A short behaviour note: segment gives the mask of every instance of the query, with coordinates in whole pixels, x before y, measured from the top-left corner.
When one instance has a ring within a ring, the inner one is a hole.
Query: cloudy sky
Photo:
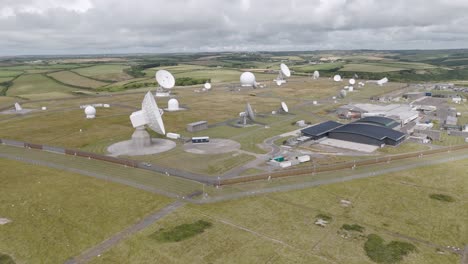
[[[4,0],[0,0],[0,56],[27,54],[80,54],[103,53],[166,52],[231,51],[345,49],[419,49],[468,48],[468,0],[275,0]]]

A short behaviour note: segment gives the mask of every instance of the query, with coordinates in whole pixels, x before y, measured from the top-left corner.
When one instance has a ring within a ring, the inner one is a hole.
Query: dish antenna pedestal
[[[280,69],[279,73],[276,79],[274,80],[278,86],[280,86],[285,83],[286,83],[285,77],[289,77],[291,76],[291,72],[289,68],[286,64],[282,63],[281,62]]]
[[[175,79],[173,75],[169,72],[165,70],[158,70],[155,75],[156,81],[158,82],[159,86],[156,91],[155,96],[158,97],[169,97],[171,92],[169,91],[174,87],[175,83]]]
[[[243,112],[239,113],[240,120],[239,121],[239,125],[243,126],[244,127],[249,125],[249,123],[251,123],[255,122],[255,114],[249,102],[246,105],[245,112]]]
[[[147,127],[159,134],[165,135],[165,129],[162,118],[163,110],[159,109],[153,95],[149,91],[145,96],[142,105],[142,109],[139,111],[133,112],[130,116],[131,123],[135,130],[131,137],[131,140],[121,142],[111,145],[108,149],[112,156],[127,155],[133,156],[136,155],[149,155],[167,151],[175,147],[176,143],[172,141],[164,139],[152,139],[150,135],[145,128]]]

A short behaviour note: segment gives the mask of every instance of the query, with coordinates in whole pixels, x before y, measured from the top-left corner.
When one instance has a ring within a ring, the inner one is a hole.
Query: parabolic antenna
[[[349,82],[349,84],[354,85],[356,82],[356,80],[354,79],[350,79]]]
[[[247,116],[251,121],[255,121],[255,114],[250,104],[251,103],[247,103],[245,111],[247,115]]]
[[[387,77],[386,77],[382,79],[378,81],[377,80],[377,84],[381,86],[387,83],[389,82],[387,81],[389,81]]]
[[[250,72],[245,72],[241,74],[240,78],[241,86],[246,87],[255,87],[257,86],[256,79],[254,74]]]
[[[17,102],[13,105],[15,106],[15,110],[19,112],[20,111],[24,110],[23,109],[19,103]]]
[[[315,80],[319,78],[320,76],[320,75],[319,71],[314,71],[313,75],[313,79]]]
[[[333,78],[334,81],[336,82],[340,82],[342,79],[340,75],[335,75]]]
[[[212,87],[211,83],[208,83],[208,82],[204,84],[204,88],[208,90],[210,90]]]
[[[281,107],[284,112],[288,113],[289,111],[288,107],[285,102],[281,102]]]
[[[165,70],[158,70],[155,76],[157,81],[159,85],[165,89],[170,89],[174,87],[175,83],[175,79],[173,75],[169,72]]]
[[[163,110],[159,109],[153,95],[149,91],[145,96],[142,105],[142,110],[132,113],[130,117],[132,124],[134,128],[142,127],[146,125],[151,129],[156,132],[160,134],[165,135],[165,129],[164,124],[162,118]]]
[[[286,64],[282,63],[280,65],[280,69],[283,75],[287,77],[290,77],[291,76],[291,72],[289,68]]]

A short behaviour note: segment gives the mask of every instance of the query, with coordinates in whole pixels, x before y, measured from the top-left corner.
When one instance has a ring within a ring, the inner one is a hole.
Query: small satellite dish
[[[175,85],[175,79],[173,75],[169,72],[165,70],[158,70],[155,76],[158,83],[162,88],[167,89],[172,89]]]
[[[288,113],[289,111],[288,107],[285,102],[281,102],[281,107],[284,112]]]
[[[208,82],[204,84],[204,88],[207,90],[210,90],[212,87],[211,83],[208,83]]]
[[[241,74],[240,78],[240,82],[242,87],[255,87],[257,86],[256,79],[254,74],[250,72],[245,72]]]
[[[284,76],[289,77],[291,76],[291,72],[289,68],[286,64],[282,63],[280,65],[281,72]]]
[[[247,103],[245,113],[246,111],[247,116],[251,121],[255,121],[255,114],[250,104],[251,103]]]
[[[350,79],[349,82],[349,84],[354,85],[356,82],[356,80],[354,79]]]
[[[313,79],[316,80],[320,77],[320,75],[319,71],[314,71],[313,75]]]
[[[19,112],[23,110],[23,109],[19,103],[17,101],[14,105],[15,107],[15,111]]]
[[[389,82],[387,81],[389,81],[387,77],[386,77],[378,81],[377,82],[377,83],[379,86],[383,86],[385,84]]]
[[[146,125],[155,132],[160,134],[165,135],[165,129],[164,124],[162,118],[163,110],[159,108],[151,92],[148,92],[145,96],[142,105],[142,110],[132,113],[130,117],[132,124],[134,128],[143,127]]]
[[[47,107],[44,106],[40,108],[44,111],[47,110]]]
[[[342,79],[340,75],[335,75],[333,78],[334,81],[336,82],[340,82]]]
[[[279,86],[281,86],[283,83],[284,82],[280,80],[276,80],[276,84]]]

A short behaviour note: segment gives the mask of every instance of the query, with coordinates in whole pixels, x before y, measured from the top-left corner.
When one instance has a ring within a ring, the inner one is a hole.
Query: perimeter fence
[[[33,149],[67,155],[87,158],[121,165],[129,167],[138,168],[196,181],[206,184],[219,185],[230,185],[255,181],[296,176],[313,174],[351,169],[358,167],[387,163],[394,161],[416,158],[448,152],[468,149],[468,144],[464,145],[446,147],[416,152],[379,157],[349,162],[326,165],[316,165],[295,169],[285,169],[273,172],[242,176],[229,177],[206,175],[202,175],[172,168],[168,168],[151,164],[145,162],[115,157],[73,149],[69,149],[32,143],[6,139],[0,139],[0,144],[29,149]]]

